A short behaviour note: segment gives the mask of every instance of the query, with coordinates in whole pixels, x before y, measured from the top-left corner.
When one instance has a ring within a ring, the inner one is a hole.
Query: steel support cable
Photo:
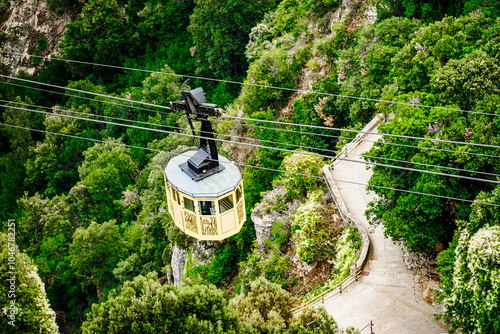
[[[163,127],[184,131],[190,132],[192,130],[176,126],[172,126],[141,121],[121,118],[103,115],[89,113],[58,108],[55,110],[59,111],[77,114],[104,118],[121,121],[125,121],[135,123],[152,126]],[[337,153],[337,151],[330,150],[328,149],[324,149],[285,143],[259,139],[248,137],[218,133],[219,135],[231,138],[244,139],[249,140],[253,139],[261,142],[280,145],[293,146],[299,148],[325,150],[333,153]],[[53,107],[48,107],[6,100],[1,100],[0,98],[0,102],[10,103],[14,103],[20,105],[24,105],[32,107],[53,110]],[[199,130],[199,132],[206,134],[211,132],[205,131]],[[54,113],[48,113],[52,115]]]
[[[486,175],[496,177],[500,177],[500,174],[482,172],[451,167],[421,163],[382,157],[369,156],[352,153],[348,153],[351,155],[378,159],[402,163],[418,165],[428,167],[438,168]],[[156,126],[180,130],[183,131],[191,131],[188,129],[176,126],[171,126],[147,122],[114,117],[110,116],[100,115],[58,108],[57,110],[60,111],[91,116],[111,119],[120,121],[124,121],[147,125]],[[325,151],[336,154],[339,151],[312,147],[273,141],[257,139],[251,137],[247,137],[218,133],[220,135],[231,138],[246,139],[252,139],[267,143],[288,146],[296,146],[294,147],[309,149]],[[53,110],[53,107],[48,107],[37,105],[0,99],[0,102],[13,103],[20,105],[26,105],[32,107],[36,107],[51,110]],[[199,130],[201,134],[208,132]]]
[[[252,168],[275,172],[315,178],[322,180],[326,179],[332,181],[362,186],[382,189],[407,193],[418,195],[429,196],[444,199],[453,200],[492,206],[500,207],[500,204],[484,202],[479,202],[479,201],[460,198],[444,196],[435,194],[419,192],[414,191],[375,185],[371,185],[358,182],[328,178],[321,176],[286,171],[263,167],[237,163],[235,162],[228,162],[220,161],[220,163],[231,164],[243,167]],[[47,133],[86,140],[97,141],[102,143],[106,143],[154,151],[189,157],[191,157],[185,154],[179,154],[169,151],[162,151],[148,148],[133,146],[125,144],[92,139],[47,131],[22,127],[10,124],[0,123],[0,125],[27,130]]]
[[[119,106],[146,111],[159,113],[167,115],[172,115],[172,112],[166,112],[150,109],[135,106],[128,104],[115,103],[110,101],[100,100],[82,96],[59,92],[51,90],[48,90],[40,88],[27,86],[4,81],[0,81],[0,83],[8,85],[14,86],[31,89],[44,92],[71,97],[92,101],[113,105]],[[61,89],[65,89],[64,87],[60,87]],[[111,97],[113,96],[108,96]]]
[[[364,142],[377,143],[383,145],[397,146],[404,147],[413,148],[421,150],[427,150],[470,155],[488,157],[495,158],[499,158],[500,156],[492,155],[481,153],[459,151],[446,149],[432,148],[434,147],[416,146],[410,145],[397,143],[374,140],[362,139],[358,140]],[[346,137],[334,135],[322,134],[317,133],[305,132],[294,130],[279,128],[271,128],[246,124],[239,125],[254,128],[259,128],[271,130],[289,132],[301,134],[306,134],[343,139],[349,139],[353,140],[356,138],[350,137]],[[462,170],[449,167],[431,165],[427,166],[444,168],[458,170]],[[379,157],[369,156],[365,157],[387,160],[391,160],[393,159]],[[428,165],[427,164],[417,163],[409,161],[399,160],[403,162],[414,164]],[[212,120],[210,121],[215,122],[220,122],[226,124],[233,124],[233,123],[224,121]],[[493,174],[491,175],[497,176],[497,174]],[[287,122],[282,124],[288,124]],[[318,147],[313,149],[319,149]],[[476,172],[478,171],[470,171],[472,172]],[[479,173],[483,173],[485,172],[477,172]],[[490,175],[487,172],[486,175]],[[355,155],[357,154],[349,153]]]
[[[235,124],[232,122],[223,121],[219,120],[211,120],[211,122],[222,123],[222,124],[242,126],[250,128],[257,128],[265,130],[271,130],[287,132],[299,134],[308,134],[318,136],[329,137],[341,139],[350,139],[354,140],[356,138],[340,136],[316,133],[280,128],[273,128],[254,125],[248,124]],[[389,158],[357,154],[353,153],[349,153],[349,155],[360,156],[370,158],[411,164],[445,169],[467,172],[482,174],[490,176],[500,176],[500,174],[482,172],[444,166],[428,164],[404,160],[393,159]],[[421,149],[430,150],[428,149],[437,150],[442,150],[431,148],[406,145],[388,142],[383,142],[364,139],[359,139],[362,141],[382,144],[399,146],[400,145]],[[455,151],[448,151],[446,152],[463,153],[467,152]],[[340,151],[336,151],[328,150],[333,153],[337,153]],[[312,147],[313,149],[324,150],[316,147]]]
[[[213,139],[215,141],[226,143],[255,147],[291,153],[298,153],[304,155],[315,156],[323,158],[335,159],[349,162],[360,163],[376,166],[385,167],[431,174],[442,176],[452,177],[490,183],[500,184],[500,181],[482,179],[473,177],[449,174],[406,167],[396,166],[371,162],[366,162],[358,160],[329,156],[303,151],[299,152],[287,149],[263,146],[261,145],[231,141],[222,139]],[[211,139],[213,138],[204,137],[188,134],[184,134],[165,130],[146,128],[138,126],[127,124],[104,121],[68,115],[59,114],[55,114],[48,112],[4,105],[0,105],[0,107],[8,107],[12,109],[22,110],[62,117],[84,120],[103,124],[107,124],[152,131],[189,137]]]
[[[13,86],[31,89],[55,94],[93,101],[113,105],[136,109],[146,111],[159,113],[171,116],[172,112],[165,112],[152,109],[144,108],[135,106],[118,103],[102,100],[76,95],[65,93],[34,87],[26,86],[9,82],[3,81],[1,83]],[[294,130],[279,128],[266,127],[247,124],[239,124],[238,126],[253,128],[259,128],[263,129],[294,133],[325,137],[344,139],[354,139],[350,137],[345,137],[333,135],[310,132],[306,132]],[[211,122],[226,124],[234,124],[234,122],[223,121],[216,119],[211,119]],[[193,117],[189,117],[191,120],[197,120]],[[66,89],[63,87],[58,87],[61,89]],[[111,98],[113,97],[109,96]]]
[[[91,98],[48,90],[16,84],[11,82],[1,82],[4,84],[10,85],[57,94],[93,101],[130,108],[170,115],[171,113],[144,108],[101,100]],[[395,143],[374,141],[366,139],[361,139],[361,141],[367,142],[378,143],[386,145],[397,146],[412,148],[416,148],[422,150],[442,151],[446,152],[488,157],[496,158],[497,156],[479,153],[458,151],[455,150],[441,149],[429,147],[421,147],[410,145]],[[355,138],[341,136],[308,132],[279,128],[265,127],[247,124],[241,124],[241,126],[287,132],[310,135],[343,139],[353,139]],[[213,122],[219,122],[227,124],[232,124],[234,123],[218,120],[210,120]],[[286,125],[290,123],[282,123]],[[59,88],[64,89],[64,86]],[[313,149],[319,149],[318,147]],[[441,168],[447,168],[446,166]],[[376,158],[383,159],[378,157]]]
[[[32,83],[45,86],[67,90],[75,92],[88,94],[122,101],[129,103],[136,103],[147,106],[165,109],[171,109],[165,106],[157,105],[151,103],[133,100],[109,95],[92,92],[77,89],[73,88],[65,87],[60,86],[41,82],[30,80],[13,77],[0,74],[0,77],[25,82]]]
[[[424,105],[415,103],[392,101],[354,96],[331,93],[313,91],[275,86],[229,80],[217,79],[205,77],[162,72],[128,67],[123,66],[111,65],[66,59],[60,58],[35,55],[18,53],[6,51],[0,51],[0,53],[11,54],[22,56],[27,56],[45,59],[61,61],[68,63],[73,63],[85,65],[106,67],[116,69],[138,71],[146,73],[153,73],[165,75],[210,81],[227,83],[261,88],[281,90],[295,92],[314,94],[344,98],[375,102],[391,104],[444,110],[451,111],[456,111],[477,114],[492,116],[500,116],[500,115],[496,114],[479,112],[468,110],[453,108],[434,106]]]
[[[37,105],[31,104],[0,99],[0,102],[13,103],[20,105],[26,105],[32,107],[45,109],[50,110],[54,110],[71,113],[84,115],[96,117],[106,118],[115,120],[124,121],[142,124],[147,125],[156,126],[175,129],[180,130],[191,130],[182,127],[159,124],[142,121],[128,119],[110,116],[105,115],[101,115],[84,112],[65,109],[52,107],[48,107]],[[59,115],[53,112],[47,114],[54,115]],[[11,108],[14,106],[6,106],[6,108]]]
[[[312,125],[291,123],[287,123],[283,122],[266,120],[261,120],[249,118],[243,118],[231,116],[223,115],[222,114],[221,118],[232,119],[239,119],[249,121],[258,122],[262,122],[274,124],[285,124],[295,126],[299,126],[303,127],[320,129],[327,130],[334,130],[347,132],[351,132],[371,135],[375,135],[389,137],[409,139],[426,141],[447,143],[463,145],[500,149],[500,146],[496,145],[483,144],[477,143],[472,143],[448,140],[419,137],[404,135],[391,134],[374,132],[368,132],[364,131],[331,127]]]
[[[26,86],[4,81],[0,83],[26,88],[57,94],[88,100],[110,104],[120,106],[165,114],[171,114],[169,113],[135,106],[127,105],[101,100],[75,95],[64,93],[33,87]],[[381,142],[365,139],[361,139],[360,141],[384,144],[385,145],[398,146],[402,147],[415,148],[422,150],[440,151],[445,152],[488,157],[497,158],[498,156],[480,153],[459,151],[453,150],[428,147],[420,147],[411,145],[388,142]],[[341,136],[308,132],[279,128],[264,127],[246,124],[241,124],[241,126],[254,127],[278,131],[291,132],[302,134],[344,139],[353,139],[355,138]],[[211,120],[215,122],[223,122],[227,124],[231,124],[233,123],[217,120]],[[279,123],[282,124],[292,124],[290,123]],[[107,96],[110,98],[115,98],[112,96]],[[60,87],[58,88],[65,89],[64,87]],[[81,91],[85,93],[87,91]]]
[[[288,123],[276,121],[254,119],[250,118],[244,118],[222,115],[222,118],[243,120],[257,122],[261,122],[275,124],[284,124],[293,126],[331,130],[368,134],[400,138],[404,138],[434,142],[450,143],[471,146],[475,146],[489,148],[500,148],[500,146],[484,144],[463,142],[419,137],[392,134],[380,133],[366,132],[358,130],[346,129],[311,125],[292,123]],[[54,85],[30,80],[17,78],[0,74],[0,77],[48,86],[50,87],[57,88],[104,97],[120,100],[129,103],[135,103],[165,109],[170,109],[169,107],[157,105],[145,102],[132,100],[103,94],[90,92],[81,90]]]
[[[57,132],[53,132],[44,130],[29,128],[14,125],[10,124],[0,123],[0,125],[6,126],[8,127],[28,130],[43,133],[55,135],[72,138],[76,139],[80,139],[92,141],[100,143],[107,143],[122,146],[139,149],[141,149],[158,152],[166,152],[166,151],[154,149],[143,147],[126,144],[107,141],[100,140],[92,138],[89,138],[72,135],[65,134]]]

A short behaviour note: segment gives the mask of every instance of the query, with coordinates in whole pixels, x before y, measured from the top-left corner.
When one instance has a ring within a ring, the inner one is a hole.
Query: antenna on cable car
[[[187,234],[201,240],[221,240],[239,232],[246,218],[243,190],[243,181],[239,168],[225,157],[218,154],[214,133],[209,117],[219,117],[223,114],[216,104],[206,103],[206,97],[202,88],[185,91],[181,89],[181,101],[170,102],[170,108],[174,111],[181,111],[185,113],[192,132],[200,140],[196,140],[197,151],[191,150],[171,158],[164,166],[164,173],[169,211],[177,227]],[[200,136],[197,136],[192,120],[201,122]]]

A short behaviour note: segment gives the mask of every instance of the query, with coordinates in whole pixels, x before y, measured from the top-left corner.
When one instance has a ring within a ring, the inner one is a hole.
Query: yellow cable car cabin
[[[174,110],[185,111],[194,135],[194,128],[191,123],[191,119],[202,121],[198,150],[191,150],[170,158],[164,166],[164,173],[168,206],[169,211],[176,226],[185,233],[200,240],[222,240],[239,232],[246,219],[242,177],[239,167],[223,156],[218,154],[213,135],[213,131],[207,116],[220,116],[220,112],[215,105],[205,103],[205,96],[201,87],[191,91],[181,91],[182,101],[171,102],[170,107]]]

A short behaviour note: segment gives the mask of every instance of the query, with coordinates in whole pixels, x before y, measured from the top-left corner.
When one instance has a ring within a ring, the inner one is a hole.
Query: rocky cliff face
[[[278,221],[283,219],[288,220],[293,215],[299,204],[298,202],[287,203],[287,205],[282,208],[277,204],[278,199],[286,197],[287,191],[283,186],[279,186],[266,194],[261,202],[256,207],[251,214],[251,218],[254,223],[256,233],[256,237],[258,244],[261,248],[265,246],[265,241],[266,239],[270,240],[272,238],[271,233],[273,225]]]
[[[174,244],[171,263],[173,282],[174,285],[180,285],[182,282],[182,277],[184,273],[184,269],[187,259],[186,260],[187,251],[179,248],[176,243]]]
[[[167,272],[167,277],[169,284],[180,285],[183,283],[183,277],[186,272],[188,261],[191,266],[205,265],[209,264],[212,258],[216,257],[216,253],[214,243],[209,241],[203,241],[197,240],[195,244],[188,250],[180,249],[177,244],[174,244],[171,262],[171,274]]]
[[[46,1],[40,0],[19,0],[15,1],[10,1],[10,8],[5,10],[3,18],[4,22],[0,22],[0,45],[2,53],[0,53],[1,72],[15,76],[20,71],[24,71],[35,75],[47,63],[39,58],[30,57],[29,55],[34,55],[47,56],[56,54],[58,51],[58,44],[64,36],[67,23],[71,22],[71,16],[67,13],[59,15],[49,9]]]

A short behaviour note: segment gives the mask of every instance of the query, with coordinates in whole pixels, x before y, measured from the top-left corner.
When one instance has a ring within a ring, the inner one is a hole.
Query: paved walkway
[[[440,312],[439,308],[430,306],[415,293],[413,276],[408,271],[403,261],[401,249],[390,240],[383,236],[383,226],[378,226],[374,229],[368,223],[364,215],[367,205],[375,196],[373,192],[367,193],[365,187],[341,182],[336,182],[350,215],[351,219],[356,220],[366,226],[368,230],[373,231],[369,235],[372,246],[364,273],[369,276],[362,276],[360,280],[349,287],[342,293],[326,299],[324,305],[329,314],[343,327],[352,326],[361,329],[371,321],[374,323],[373,332],[377,334],[419,334],[446,333],[446,328],[442,323],[434,321],[433,314]],[[342,161],[337,164],[332,172],[334,180],[343,180],[367,183],[372,173],[371,169],[366,169],[366,164]],[[360,154],[370,149],[374,143],[363,141],[349,153]],[[368,135],[365,139],[375,141],[381,137],[376,135]],[[349,154],[348,159],[362,160],[359,156]],[[365,328],[362,333],[370,333],[370,328]]]

